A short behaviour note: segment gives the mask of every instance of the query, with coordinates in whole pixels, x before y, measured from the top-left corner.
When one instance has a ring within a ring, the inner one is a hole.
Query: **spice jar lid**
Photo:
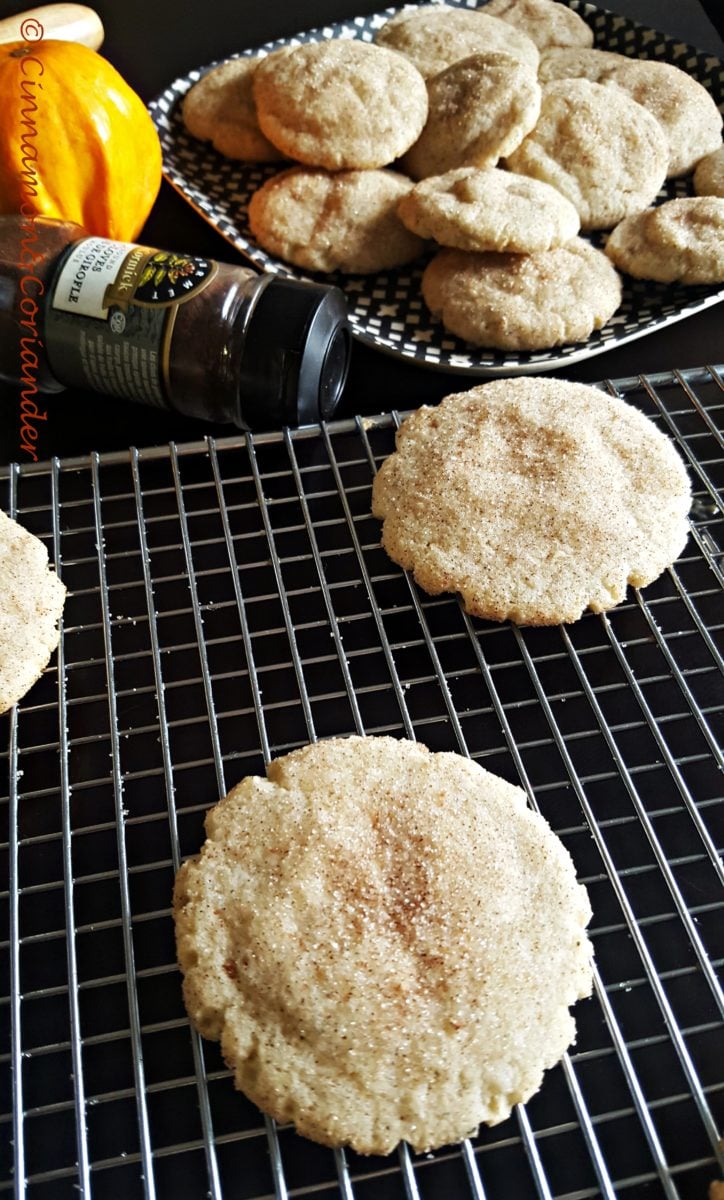
[[[252,430],[316,423],[332,415],[341,397],[349,366],[351,340],[346,302],[341,291],[335,287],[274,276],[262,276],[259,281],[260,290],[247,324],[240,368],[239,424]]]

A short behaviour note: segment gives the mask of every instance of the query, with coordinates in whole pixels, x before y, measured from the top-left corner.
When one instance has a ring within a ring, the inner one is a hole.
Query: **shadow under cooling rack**
[[[567,628],[525,629],[471,620],[453,597],[426,597],[383,553],[369,503],[374,472],[393,447],[396,418],[387,416],[298,431],[93,457],[0,472],[0,504],[43,540],[69,589],[59,653],[25,700],[3,719],[3,913],[8,934],[0,949],[0,1193],[44,1199],[312,1197],[316,1200],[424,1200],[628,1197],[706,1200],[708,1184],[721,1177],[722,1037],[722,866],[716,850],[722,811],[722,520],[717,498],[722,472],[722,374],[710,368],[607,385],[652,417],[677,443],[689,467],[695,495],[688,545],[679,561],[650,587],[602,617],[590,614]],[[233,1089],[216,1046],[200,1042],[186,1022],[174,952],[170,898],[175,869],[203,843],[203,814],[230,786],[271,758],[311,739],[356,732],[388,733],[468,755],[524,788],[564,842],[591,897],[596,965],[595,994],[577,1007],[578,1041],[529,1105],[460,1146],[417,1157],[404,1147],[385,1160],[333,1153],[267,1121]]]

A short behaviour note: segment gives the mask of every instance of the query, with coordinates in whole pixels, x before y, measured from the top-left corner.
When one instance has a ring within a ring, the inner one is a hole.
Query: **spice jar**
[[[76,386],[247,429],[311,423],[330,417],[340,399],[347,372],[351,345],[345,300],[338,288],[299,281],[210,260],[86,235],[78,226],[44,217],[0,216],[0,379],[22,385],[24,395]]]

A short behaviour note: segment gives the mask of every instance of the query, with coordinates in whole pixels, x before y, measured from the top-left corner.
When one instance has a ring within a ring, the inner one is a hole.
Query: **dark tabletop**
[[[246,47],[251,47],[310,28],[376,11],[385,6],[377,0],[253,0],[135,0],[97,0],[93,5],[104,22],[106,36],[102,52],[147,102],[179,75]],[[42,458],[194,439],[208,433],[230,433],[229,427],[211,426],[111,398],[70,390],[46,400],[48,419],[41,432],[39,451]],[[589,382],[724,361],[724,305],[714,307],[561,372],[566,378]],[[411,408],[467,386],[465,378],[412,365],[358,344],[354,346],[350,375],[337,416]],[[606,7],[724,58],[724,0],[610,0]],[[241,261],[231,247],[165,183],[138,242],[214,257],[223,261]],[[17,391],[0,386],[0,463],[20,459],[17,416],[19,404]],[[0,0],[0,18],[11,16],[30,6],[13,0]]]

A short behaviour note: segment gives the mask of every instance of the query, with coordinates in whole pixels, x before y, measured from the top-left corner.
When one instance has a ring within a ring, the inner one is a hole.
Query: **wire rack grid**
[[[142,450],[5,470],[1,504],[44,541],[69,590],[58,654],[28,696],[2,720],[4,834],[1,903],[8,933],[0,949],[0,1194],[44,1200],[162,1198],[366,1200],[583,1200],[597,1196],[702,1200],[722,1170],[722,963],[721,750],[722,519],[716,492],[722,482],[722,370],[711,368],[607,383],[671,434],[688,463],[695,491],[689,542],[680,560],[653,585],[605,615],[589,614],[569,627],[525,629],[473,620],[453,597],[426,597],[384,554],[370,509],[371,478],[394,444],[395,414],[273,434]],[[523,787],[571,852],[594,907],[595,993],[576,1008],[578,1040],[527,1106],[461,1145],[418,1157],[406,1147],[383,1159],[325,1150],[266,1119],[232,1087],[216,1045],[201,1042],[186,1021],[175,959],[170,899],[175,870],[202,844],[204,811],[245,774],[263,772],[265,761],[311,739],[356,732],[393,734],[465,754]]]

